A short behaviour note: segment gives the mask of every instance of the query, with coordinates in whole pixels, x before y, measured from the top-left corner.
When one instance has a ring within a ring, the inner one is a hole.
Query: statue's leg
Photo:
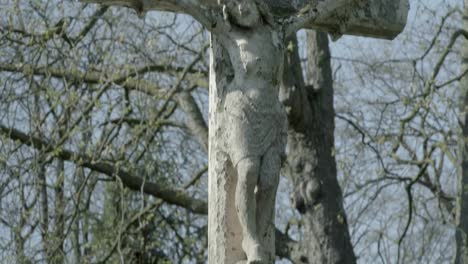
[[[258,236],[256,222],[256,197],[254,192],[259,178],[260,168],[260,158],[247,157],[238,162],[237,167],[236,165],[238,176],[236,190],[236,196],[235,200],[237,212],[243,235],[242,247],[247,256],[248,262],[246,263],[262,263],[264,256]]]
[[[268,255],[269,261],[268,263],[274,263],[275,241],[274,239],[275,203],[277,188],[279,180],[281,165],[281,154],[275,146],[268,149],[263,158],[261,163],[259,180],[256,193],[257,205],[257,229],[262,245],[265,249],[265,253]]]

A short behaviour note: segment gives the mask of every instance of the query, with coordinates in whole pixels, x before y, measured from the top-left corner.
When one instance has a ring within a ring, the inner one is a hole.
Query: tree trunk
[[[57,177],[54,188],[55,194],[55,216],[54,237],[53,239],[55,243],[52,243],[53,247],[52,250],[51,263],[58,264],[63,263],[65,254],[64,248],[65,238],[65,198],[64,194],[65,182],[65,170],[64,161],[58,158],[57,163]]]
[[[45,255],[46,262],[50,264],[51,248],[50,244],[49,227],[49,204],[47,188],[46,173],[46,164],[43,163],[46,158],[45,154],[40,151],[36,151],[35,157],[36,155],[37,176],[38,180],[37,185],[37,192],[40,199],[40,226],[42,245],[42,249]],[[36,123],[32,123],[31,126],[34,127],[34,131],[36,136],[41,137],[42,134],[41,129],[41,125],[39,121],[41,118],[41,112],[39,92],[39,87],[34,85],[35,90],[34,101],[34,113],[33,117]]]
[[[80,234],[85,232],[80,226],[80,221],[81,223],[84,214],[78,213],[76,218],[72,224],[72,230],[71,239],[73,259],[74,263],[83,263],[82,258],[80,238]],[[75,170],[75,181],[73,184],[73,191],[78,194],[85,179],[84,172],[84,168],[78,167]],[[76,204],[77,210],[81,210],[82,207],[84,207],[82,199],[77,199],[77,206]]]
[[[336,164],[334,154],[334,119],[332,74],[327,35],[323,33],[307,32],[308,54],[308,76],[310,85],[306,86],[303,80],[297,48],[297,40],[293,39],[289,42],[284,67],[290,70],[285,72],[281,94],[281,99],[287,108],[289,122],[287,158],[285,172],[292,180],[294,187],[293,198],[295,206],[302,215],[303,225],[303,238],[301,242],[302,251],[300,255],[292,257],[295,263],[356,263],[350,239],[345,213],[342,205],[343,201],[342,193],[337,180]]]
[[[38,193],[40,196],[40,201],[41,215],[40,219],[41,235],[43,251],[46,257],[47,263],[50,263],[50,248],[49,223],[48,200],[46,177],[46,165],[42,164],[44,155],[38,152],[37,154],[38,156],[38,167],[39,165],[38,174],[38,181],[37,185]]]
[[[65,164],[63,159],[57,159],[56,175],[56,179],[54,185],[55,200],[54,209],[55,220],[54,225],[54,232],[53,236],[52,243],[50,243],[53,248],[50,257],[51,263],[58,264],[63,263],[65,259],[65,255],[64,246],[66,238],[65,229],[66,220],[65,217],[65,208],[66,204],[65,197]],[[65,108],[60,119],[56,122],[58,129],[58,138],[62,138],[66,135],[68,127],[68,122],[71,115],[70,110],[66,105]]]
[[[468,110],[468,77],[466,74],[460,81],[460,115],[461,133],[459,141],[459,148],[460,162],[458,188],[458,192],[456,206],[456,249],[455,264],[468,264],[468,179]],[[464,37],[463,39],[461,72],[466,72],[468,69],[468,40]],[[468,0],[464,0],[464,4],[463,29],[468,30]]]

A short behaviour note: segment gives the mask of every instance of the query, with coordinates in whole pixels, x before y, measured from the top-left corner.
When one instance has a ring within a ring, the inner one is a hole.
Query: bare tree
[[[308,50],[307,85],[303,78],[303,73],[298,52],[298,45],[297,40],[291,39],[288,45],[293,48],[287,54],[285,67],[289,70],[284,73],[281,97],[288,110],[289,129],[288,136],[288,152],[285,172],[292,181],[294,188],[293,195],[294,205],[302,215],[303,228],[299,254],[293,258],[295,263],[352,263],[356,262],[349,236],[345,213],[342,206],[343,200],[337,178],[335,158],[333,153],[334,149],[334,129],[333,86],[330,50],[328,46],[328,36],[324,33],[308,32],[306,41]]]

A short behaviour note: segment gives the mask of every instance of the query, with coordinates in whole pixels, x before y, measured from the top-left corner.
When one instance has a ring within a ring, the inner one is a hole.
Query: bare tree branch
[[[181,206],[194,213],[199,214],[207,214],[207,202],[188,196],[184,191],[170,186],[162,186],[156,183],[148,182],[140,177],[133,175],[130,171],[126,171],[125,168],[121,168],[110,162],[102,161],[94,161],[92,157],[69,150],[63,148],[55,149],[53,143],[43,139],[22,132],[16,129],[6,127],[0,123],[0,133],[13,140],[18,141],[22,144],[27,145],[33,148],[47,152],[51,152],[62,160],[70,161],[78,165],[104,174],[110,177],[118,177],[127,188],[138,191],[142,190],[147,194],[161,199],[170,204]]]
[[[48,76],[65,79],[70,81],[83,82],[91,84],[101,83],[105,81],[123,86],[128,89],[146,92],[152,95],[159,96],[163,94],[157,86],[146,81],[133,78],[136,76],[151,72],[161,72],[174,74],[183,72],[184,68],[182,67],[174,67],[166,65],[150,65],[144,66],[134,71],[130,71],[126,73],[121,72],[116,74],[112,73],[96,71],[90,71],[84,72],[77,69],[60,69],[44,65],[44,66],[25,64],[0,64],[0,71],[12,72],[17,73],[32,74],[40,76]],[[196,85],[202,87],[208,87],[208,83],[206,79],[206,73],[190,69],[187,74],[194,83]]]
[[[77,153],[66,149],[54,149],[53,144],[43,139],[25,133],[14,128],[9,128],[0,123],[0,133],[10,139],[31,147],[35,149],[47,152],[52,152],[59,158],[63,160],[72,162],[78,166],[82,166],[91,170],[102,173],[112,178],[117,177],[121,180],[124,186],[132,190],[139,191],[143,190],[144,193],[160,199],[169,204],[180,206],[194,213],[205,215],[208,213],[208,209],[207,202],[199,199],[188,196],[182,189],[175,188],[171,186],[162,186],[153,182],[148,182],[126,170],[110,162],[102,161],[95,161],[90,157],[84,154]],[[298,243],[277,229],[275,230],[278,237],[276,243],[278,249],[277,256],[290,259],[294,252],[299,252]],[[193,178],[186,186],[190,186],[197,178]],[[201,176],[205,169],[198,173],[195,177]]]
[[[146,0],[79,0],[84,3],[92,3],[110,6],[122,6],[134,9],[141,17],[145,15],[145,13],[152,10],[165,11],[179,13],[184,13],[190,15],[208,29],[212,29],[214,24],[212,14],[207,8],[209,6],[216,6],[218,1],[212,0],[154,0],[150,1]]]

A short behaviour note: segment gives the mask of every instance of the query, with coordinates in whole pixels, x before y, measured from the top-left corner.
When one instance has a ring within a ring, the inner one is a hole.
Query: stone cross
[[[223,96],[221,96],[228,85],[223,77],[229,74],[226,69],[231,69],[229,55],[227,51],[217,42],[216,38],[212,38],[212,44],[210,66],[210,108],[209,125],[210,129],[209,142],[209,257],[209,264],[222,263],[228,264],[237,263],[274,263],[275,251],[274,230],[274,204],[256,201],[256,213],[257,229],[264,224],[268,225],[263,233],[259,232],[263,239],[263,260],[250,259],[247,251],[255,245],[243,246],[244,237],[243,228],[238,216],[242,212],[236,211],[236,195],[242,187],[237,180],[239,174],[222,145],[229,138],[223,136],[223,131],[232,128],[223,120]],[[369,0],[371,1],[347,1],[326,16],[319,16],[315,21],[305,24],[303,28],[327,31],[334,37],[338,37],[344,34],[389,39],[395,38],[405,27],[409,8],[408,0],[394,1]],[[280,9],[279,5],[280,1],[269,0],[271,10]],[[283,5],[280,10],[290,10],[295,13],[293,6],[287,7]],[[257,221],[260,219],[259,214],[266,216],[269,222]],[[257,192],[269,192],[266,187],[261,188],[257,185]],[[255,210],[253,203],[249,200],[245,200],[251,210]],[[269,174],[279,174],[279,167],[274,171],[270,171]],[[256,133],[257,137],[261,137],[262,133]],[[268,122],[274,125],[274,120]],[[253,252],[253,259],[257,253]],[[278,112],[276,116],[282,116]],[[273,129],[267,126],[265,129]],[[275,199],[274,193],[271,199]]]
[[[335,38],[347,34],[392,39],[402,31],[405,25],[409,7],[408,0],[203,0],[81,0],[87,2],[131,7],[141,15],[151,10],[157,10],[184,13],[192,16],[207,28],[211,33],[209,112],[209,162],[208,263],[213,264],[258,263],[271,264],[275,259],[275,198],[287,135],[287,117],[278,98],[278,90],[282,74],[283,56],[287,38],[301,28],[322,30],[328,32]]]

